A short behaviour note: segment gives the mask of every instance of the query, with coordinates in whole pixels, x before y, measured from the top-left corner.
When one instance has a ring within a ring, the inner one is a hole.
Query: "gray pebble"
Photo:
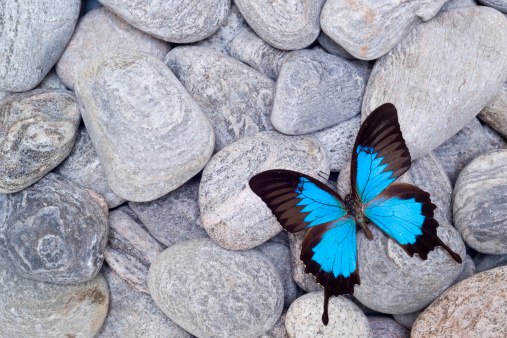
[[[381,1],[359,0],[352,4],[346,0],[327,0],[321,14],[321,26],[323,31],[352,55],[362,60],[375,60],[388,52],[394,47],[419,23],[430,20],[436,15],[446,0],[429,1],[412,1],[408,3],[397,1]]]
[[[192,334],[199,337],[257,337],[270,329],[279,318],[283,308],[283,285],[275,266],[261,253],[256,250],[234,251],[227,250],[217,245],[211,239],[197,239],[184,242],[171,246],[158,256],[150,267],[148,281],[152,297],[159,308],[173,321]]]
[[[366,84],[364,75],[349,61],[331,54],[308,50],[289,52],[283,63],[276,85],[276,93],[273,104],[273,110],[271,116],[271,122],[276,129],[284,134],[298,135],[312,132],[341,123],[359,114],[361,109],[362,96]]]
[[[172,1],[156,0],[135,0],[126,2],[122,0],[101,0],[100,2],[135,27],[157,38],[171,42],[180,43],[188,43],[201,40],[211,35],[218,29],[225,18],[230,6],[230,0],[204,0],[199,1],[195,0]]]
[[[0,69],[0,90],[16,92],[22,92],[30,90],[37,86],[52,68],[62,53],[71,37],[77,21],[81,4],[81,0],[53,0],[50,7],[44,0],[0,0],[1,14],[0,57],[2,61]]]
[[[487,254],[507,254],[507,173],[505,169],[507,165],[507,150],[496,150],[481,155],[468,164],[460,174],[455,185],[453,200],[453,208],[454,224],[467,244],[477,251]]]
[[[410,338],[410,330],[408,330],[394,320],[388,317],[372,316],[367,318],[369,323],[371,327],[374,338]]]
[[[286,315],[286,311],[284,309],[284,311],[272,328],[260,336],[258,337],[261,338],[289,338],[285,324]]]
[[[51,173],[29,188],[17,193],[6,195],[0,194],[0,265],[9,270],[26,278],[57,283],[79,283],[92,279],[99,271],[103,261],[103,255],[107,241],[108,228],[107,217],[89,193],[61,176]]]
[[[326,34],[322,31],[321,31],[318,37],[318,41],[321,46],[328,52],[334,55],[347,59],[352,60],[356,60],[356,58],[348,52],[341,46],[332,39]]]
[[[251,135],[261,131],[272,129],[269,119],[275,87],[275,82],[239,61],[222,53],[204,47],[189,47],[181,46],[173,49],[166,57],[164,61],[199,105],[204,112],[210,119],[214,129],[216,140],[215,149],[216,151],[246,135]]]
[[[73,146],[80,120],[78,105],[72,92],[64,90],[44,90],[40,89],[24,93],[11,94],[2,100],[0,106],[0,143],[2,147],[0,151],[0,193],[11,193],[19,191],[31,185],[40,179],[60,163],[70,152]]]
[[[177,188],[200,171],[211,156],[214,145],[214,137],[211,124],[197,104],[167,67],[158,59],[153,56],[138,52],[123,51],[103,55],[81,68],[75,88],[84,122],[105,173],[108,184],[117,195],[131,201],[148,201],[160,197]]]
[[[481,4],[494,8],[504,13],[507,13],[507,1],[505,0],[478,0]]]
[[[413,160],[421,157],[433,150],[462,129],[491,99],[501,87],[507,75],[507,34],[507,20],[502,14],[495,10],[485,7],[471,7],[446,12],[425,23],[416,26],[402,42],[388,54],[376,62],[365,92],[362,109],[363,117],[385,102],[391,102],[396,106],[402,131]],[[479,54],[470,53],[471,50],[482,50]],[[435,56],[439,61],[435,63]]]
[[[484,123],[483,128],[486,136],[490,145],[491,150],[492,149],[507,149],[507,142],[502,135]]]
[[[418,316],[423,312],[423,310],[419,310],[411,313],[405,314],[393,314],[393,317],[399,324],[408,329],[411,329]]]
[[[56,72],[56,67],[53,67],[46,76],[35,89],[61,89],[65,90],[69,88],[61,81]]]
[[[475,264],[476,272],[477,273],[492,269],[498,267],[507,265],[507,254],[501,255],[487,255],[478,253],[474,256],[473,260]]]
[[[480,119],[498,132],[504,137],[507,137],[507,81],[506,81],[490,102],[482,109],[478,116]]]
[[[292,277],[296,284],[302,289],[306,292],[322,291],[323,289],[321,285],[317,283],[315,277],[311,274],[305,273],[305,266],[300,257],[302,247],[302,243],[307,231],[304,230],[297,233],[289,233],[290,247],[291,255],[292,273]]]
[[[314,0],[280,1],[276,2],[269,0],[235,0],[236,5],[251,28],[265,41],[276,48],[284,50],[293,50],[302,49],[310,45],[318,36],[320,29],[319,22],[321,10],[325,0]]]
[[[202,222],[209,236],[217,243],[226,248],[234,250],[242,250],[252,248],[266,241],[278,233],[282,228],[271,211],[258,196],[253,193],[248,184],[249,179],[254,175],[265,170],[276,169],[288,169],[308,174],[317,177],[319,172],[329,173],[329,162],[326,152],[315,138],[308,136],[290,137],[274,132],[262,132],[255,135],[243,138],[229,145],[213,156],[203,171],[199,193],[199,200]]]
[[[89,12],[79,20],[72,38],[61,57],[56,65],[56,69],[59,76],[68,88],[74,89],[75,82],[81,67],[89,61],[105,53],[120,50],[133,50],[147,53],[161,59],[167,54],[170,49],[170,44],[164,41],[155,38],[135,28],[109,10],[105,7],[101,6]]]
[[[449,0],[444,3],[439,13],[439,15],[446,11],[463,8],[469,7],[478,6],[478,5],[477,1],[473,0]]]
[[[198,201],[199,178],[193,178],[177,189],[153,201],[147,202],[129,202],[130,207],[140,219],[144,225],[155,238],[166,246],[170,246],[186,240],[207,237],[207,233],[202,226]]]
[[[99,331],[108,313],[109,295],[107,283],[103,275],[99,274],[93,279],[87,282],[68,285],[62,285],[25,279],[0,268],[0,337],[74,337],[93,338]]]
[[[476,273],[475,268],[475,264],[472,258],[468,255],[467,254],[463,260],[461,273],[458,277],[454,282],[454,284],[455,284],[470,277]]]

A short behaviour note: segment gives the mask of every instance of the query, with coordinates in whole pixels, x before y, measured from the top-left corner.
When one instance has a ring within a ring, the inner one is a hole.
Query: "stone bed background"
[[[399,2],[347,0],[296,1],[240,0],[133,1],[103,0],[100,8],[97,2],[73,0],[0,0],[0,287],[0,337],[409,337],[456,336],[507,337],[507,147],[507,25],[505,0],[452,0]],[[248,187],[248,178],[260,171],[277,168],[297,170],[318,177],[320,172],[330,173],[340,192],[349,191],[350,152],[362,118],[385,101],[396,105],[403,134],[414,160],[411,170],[400,179],[430,192],[440,226],[437,234],[465,260],[461,266],[439,247],[425,261],[409,255],[373,226],[373,242],[358,233],[358,259],[361,281],[352,297],[332,297],[328,327],[321,323],[323,292],[298,260],[303,234],[286,235],[264,204]]]

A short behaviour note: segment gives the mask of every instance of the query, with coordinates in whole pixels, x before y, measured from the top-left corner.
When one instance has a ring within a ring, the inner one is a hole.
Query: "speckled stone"
[[[196,177],[188,181],[177,189],[153,201],[147,202],[129,202],[129,205],[152,235],[159,241],[165,245],[170,246],[180,242],[192,239],[207,237],[207,233],[202,226],[198,201],[198,195],[200,179]]]
[[[411,337],[415,338],[424,337],[461,336],[465,333],[472,337],[507,337],[507,327],[504,322],[507,317],[507,267],[501,267],[477,274],[455,285],[440,296],[421,314],[413,325]]]
[[[475,265],[476,269],[476,273],[486,271],[498,267],[507,265],[507,254],[503,255],[485,255],[478,252],[473,258]]]
[[[306,233],[306,229],[297,233],[290,233],[288,234],[290,242],[291,257],[292,271],[292,277],[296,284],[306,292],[310,292],[321,291],[323,290],[322,286],[317,283],[315,277],[311,274],[305,273],[305,264],[301,261],[300,256],[302,245],[303,240]]]
[[[329,162],[326,152],[317,140],[310,136],[291,137],[274,132],[263,132],[249,137],[245,137],[229,145],[213,156],[203,171],[199,193],[199,201],[202,222],[209,236],[218,244],[228,249],[241,250],[252,248],[264,242],[278,233],[282,228],[271,211],[258,196],[253,193],[248,184],[249,179],[254,175],[265,170],[276,169],[285,169],[297,171],[317,177],[319,172],[329,173]]]
[[[362,312],[356,305],[343,297],[332,297],[329,301],[329,322],[326,327],[322,322],[322,317],[324,296],[324,292],[312,292],[299,298],[292,304],[287,313],[286,320],[286,326],[289,337],[307,338],[322,337],[373,337],[372,330],[366,316]]]
[[[105,322],[96,337],[101,338],[147,337],[154,338],[176,337],[181,338],[190,338],[193,336],[184,330],[164,315],[148,295],[138,292],[133,289],[113,270],[106,266],[102,270],[107,282],[109,288],[110,298],[108,313]]]
[[[157,38],[171,42],[180,43],[188,43],[201,40],[211,35],[218,29],[225,18],[230,6],[230,0],[208,0],[202,1],[191,0],[175,1],[153,0],[135,0],[126,2],[122,0],[99,0],[102,4],[131,24],[137,28]]]
[[[68,88],[73,89],[80,69],[87,62],[105,53],[120,50],[133,50],[147,53],[161,59],[167,54],[170,49],[170,44],[164,41],[155,38],[135,28],[109,10],[105,7],[101,6],[89,12],[79,20],[75,31],[64,52],[56,65],[58,75]]]
[[[363,74],[349,61],[331,54],[308,50],[289,52],[283,63],[276,85],[276,90],[271,117],[271,122],[276,129],[282,133],[296,135],[313,132],[346,121],[360,113],[362,97],[366,82]]]
[[[81,68],[75,88],[85,125],[103,168],[108,184],[117,195],[130,201],[150,201],[162,196],[177,188],[200,171],[211,156],[214,145],[214,137],[210,121],[202,112],[198,105],[168,68],[158,59],[153,56],[138,52],[122,51],[103,55]]]
[[[274,94],[275,82],[239,61],[222,53],[202,47],[191,47],[181,46],[173,49],[164,60],[166,64],[177,77],[210,119],[215,133],[216,141],[215,147],[216,151],[246,135],[251,135],[258,132],[272,129],[269,119]]]
[[[407,329],[399,324],[394,320],[388,317],[372,316],[367,318],[369,323],[371,327],[374,338],[410,338],[410,330]]]
[[[233,335],[240,337],[257,337],[270,329],[281,315],[283,307],[283,285],[277,270],[270,260],[257,250],[231,251],[222,248],[209,239],[197,239],[184,242],[171,246],[158,256],[152,264],[149,271],[149,286],[152,297],[159,308],[173,321],[192,334],[199,337],[229,337]]]
[[[505,169],[507,165],[507,150],[494,150],[478,157],[467,165],[460,174],[456,183],[453,195],[453,206],[454,224],[467,244],[477,251],[487,254],[507,254],[507,173]]]
[[[504,82],[503,86],[500,89],[490,102],[482,109],[478,116],[481,120],[500,133],[503,137],[507,137],[507,82]]]
[[[350,0],[327,0],[321,14],[321,26],[323,31],[351,54],[359,59],[370,60],[376,59],[387,53],[394,47],[419,23],[430,20],[436,15],[446,0],[429,1],[412,1],[408,2],[398,1]]]
[[[59,175],[50,173],[30,187],[20,192],[6,195],[0,194],[0,266],[24,277],[47,282],[68,284],[84,282],[93,278],[99,271],[103,261],[103,255],[107,241],[108,227],[107,218],[103,211],[88,192]]]
[[[507,13],[507,1],[505,0],[478,0],[481,4],[494,8],[504,13]]]
[[[80,120],[79,110],[75,97],[70,91],[58,90],[45,90],[41,89],[24,93],[10,94],[2,100],[0,106],[0,142],[1,146],[0,153],[0,193],[11,193],[19,191],[31,185],[40,179],[60,163],[70,152],[73,146]]]
[[[430,152],[462,129],[492,98],[501,87],[507,75],[507,34],[507,20],[504,15],[490,8],[481,6],[449,11],[415,27],[407,37],[390,52],[376,62],[369,80],[363,100],[362,112],[363,118],[384,102],[392,102],[397,109],[402,132],[413,159],[421,157]],[[479,54],[469,52],[472,50],[482,50]],[[435,62],[436,56],[439,61]]]
[[[88,282],[68,285],[62,285],[25,279],[0,268],[0,337],[74,337],[93,338],[100,329],[106,317],[108,311],[109,297],[108,287],[104,277],[101,273]]]
[[[236,5],[251,28],[265,41],[276,48],[284,50],[293,50],[302,49],[310,45],[317,37],[320,31],[319,20],[320,13],[325,0],[298,0],[294,1],[280,0],[276,1],[266,0],[235,0]]]
[[[37,86],[52,68],[59,58],[71,37],[77,21],[81,4],[81,0],[53,0],[50,7],[45,0],[0,0],[1,14],[0,57],[2,61],[0,65],[0,90],[12,92],[22,92],[30,90]]]
[[[318,37],[318,41],[321,46],[328,52],[334,55],[340,56],[340,57],[351,60],[357,59],[348,52],[341,46],[333,40],[326,34],[322,31],[321,31]]]
[[[289,338],[286,327],[285,326],[286,312],[284,309],[284,311],[275,324],[272,328],[265,333],[259,336],[259,338]]]

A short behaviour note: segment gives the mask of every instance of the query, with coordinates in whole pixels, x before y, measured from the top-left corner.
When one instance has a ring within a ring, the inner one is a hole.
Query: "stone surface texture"
[[[177,79],[161,61],[153,56],[138,52],[122,51],[103,55],[82,67],[76,85],[76,93],[86,127],[103,168],[109,185],[117,195],[131,201],[148,201],[160,197],[177,188],[200,171],[211,156],[214,145],[214,135],[210,121]]]
[[[68,88],[73,89],[80,68],[89,61],[105,53],[112,52],[118,50],[133,50],[147,53],[161,59],[170,51],[170,44],[164,41],[155,38],[135,28],[109,10],[105,7],[101,6],[89,12],[79,20],[75,31],[64,52],[56,65],[56,70],[60,78]]]
[[[430,1],[426,0],[412,1],[408,2],[399,0],[391,1],[359,0],[327,0],[321,14],[321,26],[323,31],[352,55],[360,59],[367,60],[377,59],[391,50],[419,23],[430,20],[436,15],[446,0]]]
[[[467,254],[463,260],[462,269],[462,270],[459,276],[458,277],[454,282],[454,284],[466,279],[470,277],[476,273],[475,268],[475,264],[472,258],[468,255]]]
[[[406,314],[393,314],[393,317],[399,324],[408,329],[411,329],[417,318],[423,311],[424,310],[420,310],[418,311]]]
[[[12,94],[2,100],[0,107],[0,193],[11,193],[19,191],[31,185],[40,179],[60,163],[70,152],[73,146],[80,120],[79,110],[75,97],[70,91],[62,90],[45,90],[41,89],[23,93]]]
[[[362,112],[363,118],[380,105],[386,102],[391,102],[396,106],[402,131],[413,160],[421,157],[433,150],[459,131],[488,103],[501,87],[507,75],[507,37],[504,33],[507,29],[507,20],[504,15],[491,8],[480,6],[448,11],[423,24],[416,26],[407,37],[391,51],[376,62],[368,83],[363,100]],[[477,53],[470,53],[470,50],[481,51]]]
[[[272,129],[269,119],[274,94],[275,82],[239,61],[222,53],[202,47],[191,47],[181,46],[173,49],[166,57],[164,61],[199,105],[205,114],[210,118],[215,134],[216,139],[215,152],[223,148],[223,147],[244,136],[254,134],[258,132]]]
[[[315,277],[311,274],[305,273],[305,266],[300,257],[301,250],[304,237],[308,231],[304,230],[297,233],[290,233],[288,234],[290,242],[291,257],[292,271],[292,277],[296,284],[300,287],[306,292],[322,291],[323,289],[321,285],[317,283]]]
[[[486,254],[507,254],[507,173],[505,169],[507,165],[507,150],[496,150],[481,155],[471,162],[461,173],[455,185],[453,200],[453,208],[454,224],[467,244],[477,251]]]
[[[69,88],[61,81],[56,72],[56,67],[55,67],[50,70],[50,71],[39,84],[35,89],[61,89],[65,90]]]
[[[484,124],[483,127],[484,130],[489,143],[491,147],[491,149],[507,149],[507,142],[505,138],[499,133],[486,124]]]
[[[71,37],[77,21],[81,4],[81,0],[54,0],[48,8],[46,1],[40,0],[0,0],[1,13],[0,30],[0,61],[0,90],[12,92],[24,92],[32,89],[38,85],[52,68],[62,53]]]
[[[204,0],[199,1],[191,0],[175,1],[153,0],[135,0],[126,2],[122,0],[99,0],[102,4],[131,24],[140,30],[145,32],[157,38],[171,42],[180,43],[188,43],[201,40],[213,34],[220,26],[227,14],[230,6],[230,0]]]
[[[263,132],[249,137],[245,137],[226,147],[213,156],[203,172],[199,194],[199,201],[202,222],[209,236],[218,244],[228,249],[237,250],[249,249],[261,244],[278,233],[282,228],[271,211],[258,196],[253,193],[248,184],[249,179],[254,175],[263,171],[273,169],[286,169],[305,173],[317,178],[319,172],[329,173],[329,161],[325,151],[317,140],[310,136],[289,137],[275,132]]]
[[[507,80],[493,98],[481,111],[478,116],[480,119],[498,132],[504,137],[507,137]]]
[[[422,337],[426,338],[448,336],[461,336],[465,333],[471,337],[507,337],[507,327],[504,322],[507,317],[507,267],[500,267],[485,272],[479,273],[455,285],[444,293],[429,306],[418,318],[412,328],[411,337],[416,338]]]
[[[283,307],[283,285],[275,266],[261,253],[256,250],[232,251],[221,248],[209,239],[197,239],[184,242],[171,246],[156,258],[149,270],[149,285],[152,297],[161,310],[173,321],[192,334],[199,337],[257,337],[270,329],[281,315]]]
[[[474,256],[473,260],[475,264],[476,269],[476,273],[486,271],[498,267],[507,265],[507,254],[503,255],[486,255],[478,253]]]
[[[354,60],[357,59],[353,56],[337,43],[326,34],[322,31],[321,31],[318,37],[318,41],[321,46],[328,52],[334,55],[336,55],[346,59]]]
[[[367,318],[372,330],[373,337],[378,338],[386,337],[387,338],[410,338],[410,330],[407,329],[399,324],[394,320],[388,317],[372,316]]]
[[[275,324],[272,328],[263,334],[258,337],[260,338],[289,338],[286,327],[285,326],[286,312],[284,309],[284,311]]]
[[[505,0],[478,0],[481,4],[494,8],[504,13],[507,13],[507,1]]]

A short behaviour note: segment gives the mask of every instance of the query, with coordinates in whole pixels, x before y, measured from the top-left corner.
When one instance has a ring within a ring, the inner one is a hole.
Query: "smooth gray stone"
[[[374,337],[403,338],[410,338],[410,330],[408,330],[394,320],[388,317],[374,316],[367,317],[367,318],[372,330],[373,335]]]
[[[263,334],[258,337],[260,338],[289,338],[286,327],[285,326],[286,312],[284,309],[284,311],[275,324],[272,328]]]
[[[109,10],[105,6],[101,6],[89,12],[79,20],[72,38],[61,57],[56,64],[56,68],[58,75],[69,89],[74,89],[75,82],[81,67],[89,61],[105,53],[112,52],[118,50],[130,50],[144,52],[161,59],[169,52],[171,45],[164,41],[155,38],[135,28]]]
[[[45,90],[41,89],[23,93],[10,94],[2,100],[0,106],[0,142],[2,146],[0,150],[0,193],[12,193],[22,190],[36,182],[58,165],[71,152],[80,120],[78,105],[72,92],[64,90]]]
[[[352,60],[356,60],[357,58],[352,55],[348,52],[341,46],[333,40],[326,34],[322,31],[321,31],[318,37],[318,41],[321,46],[328,52],[334,55],[347,59]]]
[[[507,142],[503,136],[499,133],[490,127],[484,123],[483,128],[489,143],[491,149],[507,149]]]
[[[130,201],[147,201],[156,199],[177,188],[200,171],[211,156],[214,145],[214,136],[211,123],[175,76],[159,59],[144,53],[129,51],[120,51],[107,54],[95,59],[81,68],[75,88],[85,125],[103,168],[108,184],[117,195]]]
[[[283,50],[293,50],[302,49],[310,45],[318,36],[320,29],[319,23],[321,10],[325,0],[298,0],[294,1],[282,0],[275,1],[269,0],[235,0],[236,5],[249,25],[261,38],[274,47]]]
[[[0,68],[0,90],[15,92],[22,92],[30,90],[37,86],[52,68],[59,58],[71,37],[77,21],[81,4],[81,0],[56,0],[51,2],[51,6],[44,0],[0,0],[1,15],[0,56],[1,61]]]
[[[400,1],[350,0],[327,0],[321,14],[321,27],[325,33],[355,57],[365,60],[374,60],[384,55],[392,49],[417,25],[434,17],[438,12],[446,0],[426,1],[422,0],[406,2]]]
[[[207,48],[182,46],[173,49],[164,60],[166,64],[177,77],[210,119],[215,133],[216,142],[215,152],[244,136],[254,134],[258,132],[272,129],[269,119],[275,87],[275,82],[239,61],[222,53]]]
[[[354,117],[331,127],[315,132],[312,135],[320,141],[329,155],[331,167],[330,166],[331,171],[337,172],[341,171],[346,164],[350,163],[352,152],[356,137],[361,125],[361,116],[358,115]]]
[[[153,201],[147,202],[129,202],[130,207],[148,230],[155,238],[166,246],[170,246],[186,240],[207,237],[207,233],[202,226],[198,201],[198,194],[200,181],[197,177],[191,179],[177,189]]]
[[[463,8],[476,6],[480,6],[479,5],[476,0],[447,0],[442,7],[439,13],[439,15],[444,12],[446,11]]]
[[[256,247],[255,249],[263,253],[266,257],[270,259],[277,269],[282,280],[284,288],[284,307],[288,308],[299,295],[299,291],[297,286],[292,277],[291,254],[289,247],[285,245],[268,241]]]
[[[288,52],[273,47],[259,37],[254,31],[249,28],[245,28],[236,35],[227,48],[227,52],[234,58],[247,64],[269,78],[275,81],[278,77],[284,59]]]
[[[478,253],[474,256],[473,260],[475,264],[476,272],[477,273],[492,269],[498,267],[507,265],[507,254],[503,255],[487,255]]]
[[[134,0],[126,2],[123,0],[100,0],[101,3],[126,21],[140,30],[145,32],[155,37],[166,41],[178,43],[188,43],[201,40],[213,34],[219,27],[227,15],[230,5],[231,0],[202,0],[198,1],[194,0],[173,1],[157,0]]]
[[[490,102],[482,109],[478,116],[480,119],[498,132],[504,137],[507,137],[507,81],[506,81]]]
[[[0,266],[23,277],[43,281],[67,284],[84,282],[93,278],[99,271],[103,261],[103,254],[107,243],[108,229],[107,217],[99,205],[87,191],[59,175],[51,173],[30,187],[20,192],[6,195],[0,194]]]
[[[322,291],[323,289],[321,285],[317,283],[315,277],[311,274],[305,273],[305,266],[300,257],[303,239],[307,232],[308,231],[304,230],[297,233],[290,233],[288,234],[290,242],[291,259],[292,271],[292,277],[296,284],[302,289],[306,292]]]
[[[367,318],[359,308],[354,303],[343,297],[332,297],[329,301],[329,322],[326,327],[322,322],[322,317],[324,297],[323,291],[309,293],[297,299],[291,306],[287,312],[285,323],[289,337],[307,338],[322,337],[336,338],[347,337],[373,337],[372,331]]]
[[[470,277],[476,273],[475,266],[475,264],[472,258],[468,255],[467,254],[463,260],[461,273],[458,277],[454,282],[454,284],[458,283]]]
[[[456,182],[453,194],[453,208],[454,224],[467,244],[477,251],[486,254],[507,254],[507,173],[505,169],[507,165],[507,150],[496,150],[481,155],[468,164],[461,172]]]
[[[61,89],[66,90],[69,88],[61,81],[56,72],[56,66],[49,71],[49,72],[36,88],[37,89]]]
[[[478,0],[481,4],[494,8],[504,13],[507,13],[507,1],[505,0]]]
[[[268,242],[272,242],[282,244],[288,247],[290,246],[288,232],[284,231],[280,231],[279,233],[270,239],[269,240]]]
[[[159,308],[173,321],[192,334],[199,337],[257,337],[267,331],[276,323],[282,312],[284,294],[282,282],[276,268],[269,259],[257,250],[233,251],[227,250],[217,245],[211,239],[197,239],[184,242],[171,246],[158,256],[150,267],[148,281],[152,297]]]
[[[393,317],[399,324],[408,329],[411,329],[418,316],[424,311],[420,310],[418,311],[406,314],[393,314]]]
[[[138,292],[149,293],[147,281],[149,266],[159,253],[164,250],[164,246],[158,242],[138,223],[127,214],[120,209],[112,211],[109,217],[109,236],[108,245],[104,254],[105,259],[108,264],[127,284]]]
[[[113,270],[106,266],[101,269],[109,287],[110,298],[109,309],[104,323],[96,337],[101,338],[147,337],[154,338],[190,338],[193,336],[184,330],[168,318],[156,305],[150,296],[134,290]]]
[[[366,80],[363,74],[349,61],[331,54],[307,50],[302,50],[289,53],[283,63],[276,85],[276,93],[273,104],[273,110],[271,116],[271,122],[276,129],[282,133],[294,135],[309,133],[329,127],[348,120],[360,113],[362,97],[366,84]]]
[[[84,187],[92,190],[100,194],[106,201],[109,208],[113,208],[120,205],[127,200],[115,194],[108,185],[105,176],[104,171],[84,125],[81,125],[77,133],[75,144],[67,158],[58,166],[52,171]]]
[[[199,203],[203,225],[210,237],[218,244],[228,249],[237,250],[249,249],[259,245],[277,234],[282,228],[271,211],[258,196],[253,193],[248,184],[249,179],[255,174],[272,169],[286,169],[305,173],[314,177],[318,177],[319,172],[329,173],[329,161],[325,150],[317,140],[310,136],[291,137],[274,132],[262,132],[255,135],[243,138],[229,145],[213,156],[203,171],[199,193]]]
[[[93,279],[84,283],[62,285],[25,279],[0,268],[0,337],[74,337],[93,338],[99,331],[108,313],[109,295],[107,283],[103,275],[99,274]]]
[[[440,161],[453,186],[462,169],[472,160],[478,156],[492,149],[482,126],[478,119],[476,117],[455,135],[433,151]]]
[[[491,99],[501,87],[507,75],[507,20],[504,15],[493,9],[480,6],[448,11],[414,28],[409,35],[388,54],[376,62],[369,80],[363,100],[362,112],[363,118],[383,103],[390,102],[396,106],[402,132],[413,159],[417,159],[432,151],[463,128]],[[482,50],[479,54],[470,53],[471,50]],[[438,54],[438,62],[434,61]]]

